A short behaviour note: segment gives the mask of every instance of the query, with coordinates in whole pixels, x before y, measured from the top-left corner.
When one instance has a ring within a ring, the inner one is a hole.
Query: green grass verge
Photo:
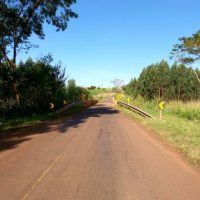
[[[163,112],[163,116],[162,120],[159,120],[159,110],[156,104],[152,102],[148,102],[141,104],[139,102],[136,106],[142,109],[152,115],[154,117],[151,119],[147,119],[142,117],[131,111],[124,108],[118,106],[119,110],[138,120],[141,123],[149,127],[158,135],[164,140],[170,144],[178,149],[191,163],[195,165],[200,166],[200,126],[199,113],[198,111],[199,107],[194,106],[193,110],[194,109],[197,114],[194,114],[194,119],[188,118],[188,115],[184,116],[182,114],[178,114],[169,108],[168,108]],[[189,112],[192,113],[192,107]],[[184,109],[188,106],[185,104]],[[180,105],[179,109],[182,107]]]
[[[102,88],[98,89],[88,90],[92,96],[95,96],[101,94],[108,93],[112,93],[112,89],[110,88]]]
[[[96,101],[101,102],[108,97],[113,96],[113,90],[110,88],[99,88],[101,89],[97,89],[89,90],[90,94],[91,95],[93,99],[98,100]]]
[[[74,107],[69,109],[64,112],[60,114],[56,114],[55,112],[43,114],[34,114],[30,116],[26,116],[22,117],[23,116],[16,117],[12,119],[0,119],[0,131],[14,130],[14,129],[30,125],[35,124],[48,120],[56,119],[62,117],[68,116],[69,115],[80,111],[84,109],[81,105],[78,105]]]

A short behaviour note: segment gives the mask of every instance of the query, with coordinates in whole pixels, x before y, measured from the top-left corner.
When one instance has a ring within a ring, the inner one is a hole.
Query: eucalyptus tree
[[[27,51],[35,45],[29,42],[29,38],[33,33],[41,39],[45,39],[45,34],[43,28],[44,23],[52,25],[56,28],[56,31],[64,31],[67,27],[70,18],[76,18],[77,14],[71,10],[72,3],[76,3],[76,0],[14,0],[1,0],[0,3],[0,62],[1,68],[5,62],[8,64],[13,74],[13,89],[16,96],[17,101],[19,104],[19,97],[17,89],[15,77],[16,65],[16,60],[18,52],[22,50]]]
[[[134,97],[141,96],[147,100],[160,100],[165,99],[182,101],[195,100],[200,100],[200,88],[198,85],[198,80],[194,76],[193,69],[187,67],[183,64],[174,63],[170,68],[169,64],[165,61],[161,61],[160,63],[152,64],[144,68],[138,78],[138,79],[131,80],[129,84],[124,87],[124,92]],[[196,69],[195,72],[200,75],[200,71]]]

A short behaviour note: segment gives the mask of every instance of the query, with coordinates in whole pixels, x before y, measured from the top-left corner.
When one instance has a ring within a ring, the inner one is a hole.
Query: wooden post
[[[158,119],[162,120],[162,109],[160,109],[160,118]]]

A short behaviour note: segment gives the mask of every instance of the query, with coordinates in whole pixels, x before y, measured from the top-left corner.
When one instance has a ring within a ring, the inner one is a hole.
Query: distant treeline
[[[156,99],[160,100],[164,99],[171,100],[185,101],[194,100],[200,100],[200,84],[192,68],[189,68],[182,64],[174,64],[170,67],[166,61],[162,61],[159,63],[150,65],[143,69],[138,79],[132,79],[128,85],[124,86],[124,92],[134,97],[141,96],[148,100]],[[196,69],[196,73],[200,76],[200,70]]]
[[[50,101],[56,105],[56,109],[63,106],[63,99],[68,103],[76,101],[80,101],[84,93],[84,98],[87,99],[89,95],[89,92],[83,88],[76,86],[75,80],[69,80],[67,87],[65,84],[66,79],[64,70],[61,70],[61,64],[53,65],[51,64],[52,58],[48,56],[36,62],[29,58],[26,62],[20,62],[16,69],[15,73],[11,69],[6,63],[0,66],[0,116],[26,115],[36,113],[42,113],[50,111],[49,106]],[[19,97],[19,103],[17,103],[16,98],[16,90]],[[17,88],[12,88],[15,82]]]

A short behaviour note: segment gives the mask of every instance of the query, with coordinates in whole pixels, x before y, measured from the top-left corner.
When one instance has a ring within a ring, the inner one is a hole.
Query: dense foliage
[[[95,90],[96,88],[96,86],[93,86],[93,85],[87,88],[90,90]]]
[[[77,14],[71,10],[71,5],[77,1],[75,0],[50,0],[46,1],[36,0],[13,0],[5,0],[0,2],[0,61],[7,61],[11,67],[15,67],[16,57],[17,52],[23,49],[28,50],[30,46],[28,39],[33,33],[43,40],[45,34],[43,30],[43,25],[45,22],[54,26],[55,26],[57,31],[64,30],[66,29],[70,18],[77,17]],[[13,56],[9,59],[9,53]]]
[[[4,0],[0,2],[0,67],[6,62],[7,64],[7,68],[10,68],[8,73],[13,73],[13,76],[15,76],[17,67],[16,63],[17,55],[21,50],[28,51],[34,45],[29,42],[29,38],[33,33],[41,39],[44,39],[45,35],[43,28],[44,23],[46,23],[55,26],[57,31],[64,31],[67,27],[70,18],[76,18],[77,14],[72,11],[71,6],[74,3],[76,3],[76,0],[50,0],[46,1],[36,0]],[[20,96],[15,79],[13,79],[11,88],[15,94],[15,98],[18,104],[20,104]]]
[[[184,101],[200,99],[200,86],[198,81],[194,73],[192,68],[188,68],[183,64],[179,64],[175,63],[170,67],[166,61],[162,61],[159,63],[150,65],[143,69],[138,79],[132,79],[129,84],[124,87],[124,92],[134,97],[141,96],[148,100],[155,99],[162,100],[160,99],[176,100],[180,100]],[[197,69],[194,71],[200,76],[200,71]]]
[[[175,55],[178,60],[179,61],[186,64],[191,64],[195,62],[200,60],[200,31],[197,32],[192,35],[193,36],[187,37],[182,37],[179,39],[180,43],[175,45],[171,53],[173,57]]]
[[[83,93],[86,100],[89,94],[88,91],[80,87],[77,87],[74,80],[69,80],[66,88],[65,83],[66,79],[65,76],[65,72],[61,68],[61,64],[53,65],[51,63],[52,59],[48,56],[36,62],[32,61],[32,59],[28,59],[25,63],[21,62],[17,67],[14,77],[12,72],[9,66],[4,63],[0,68],[0,115],[13,116],[14,114],[18,114],[25,115],[35,113],[43,113],[51,110],[49,108],[49,103],[51,102],[55,104],[55,110],[62,106],[64,100],[68,103],[82,100]],[[17,89],[19,93],[20,102],[18,105],[16,102],[15,95],[12,89],[13,85],[13,78],[17,84]]]
[[[90,98],[90,92],[84,88],[77,86],[76,87],[76,83],[74,79],[70,79],[69,81],[68,79],[68,83],[66,89],[66,98],[67,102],[72,102],[83,101],[83,102],[88,99]]]
[[[184,64],[189,64],[191,65],[196,63],[200,61],[200,31],[198,31],[190,37],[183,37],[179,39],[180,43],[175,45],[171,53],[172,57],[175,57],[177,61],[178,61]],[[193,71],[196,77],[200,84],[200,77],[196,71],[194,69]]]

